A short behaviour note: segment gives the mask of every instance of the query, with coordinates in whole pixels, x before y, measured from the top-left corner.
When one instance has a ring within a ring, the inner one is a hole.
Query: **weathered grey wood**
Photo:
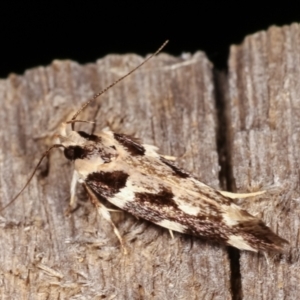
[[[137,135],[146,143],[158,145],[163,153],[179,157],[178,163],[196,174],[205,182],[219,188],[219,160],[224,162],[226,179],[232,190],[243,191],[270,190],[266,196],[239,202],[250,212],[260,214],[263,220],[280,235],[290,241],[292,247],[283,255],[266,255],[241,252],[240,271],[231,278],[230,261],[225,247],[175,233],[175,240],[171,239],[167,231],[124,213],[116,213],[112,215],[125,240],[130,254],[124,256],[109,224],[98,217],[83,190],[78,187],[78,196],[83,203],[71,216],[66,217],[72,166],[67,162],[60,151],[53,151],[48,162],[44,162],[28,188],[17,202],[1,213],[0,292],[3,299],[127,299],[278,299],[298,299],[300,293],[298,232],[299,222],[299,190],[300,74],[300,28],[298,24],[280,28],[274,27],[246,38],[242,45],[232,47],[229,62],[229,74],[213,80],[212,67],[201,52],[185,60],[162,54],[108,92],[80,116],[80,120],[97,120],[98,129],[108,125],[114,130]],[[94,64],[82,66],[70,61],[56,61],[49,67],[30,70],[22,76],[11,75],[8,79],[0,81],[1,110],[0,189],[1,205],[6,204],[23,185],[43,151],[52,143],[52,137],[59,125],[86,99],[138,64],[143,58],[133,55],[120,56],[110,55]],[[224,104],[226,109],[217,115],[215,107],[215,90],[219,91],[217,102]],[[217,149],[217,132],[227,144],[226,149]],[[240,262],[231,254],[231,269]],[[89,131],[89,125],[81,124],[76,127]],[[224,125],[222,117],[225,113],[226,119]],[[227,152],[227,157],[217,157]]]
[[[251,212],[261,214],[263,220],[281,236],[290,241],[290,250],[287,254],[280,256],[269,256],[266,260],[262,254],[255,255],[245,252],[241,253],[241,278],[243,299],[299,299],[300,291],[299,232],[299,168],[300,156],[299,151],[300,139],[300,24],[282,27],[271,27],[267,32],[260,32],[246,38],[242,45],[231,47],[229,66],[229,76],[227,112],[229,147],[233,169],[233,183],[239,191],[251,191],[263,188],[271,189],[267,195],[253,201],[243,201],[244,207]]]
[[[125,213],[114,213],[113,218],[125,240],[129,254],[124,256],[109,224],[97,216],[91,204],[82,205],[69,217],[64,216],[68,205],[69,189],[72,167],[59,151],[53,151],[18,201],[1,213],[0,291],[3,299],[225,299],[231,299],[230,266],[226,247],[175,233],[175,240],[171,239],[167,231],[142,220],[137,220]],[[179,157],[178,163],[197,174],[205,182],[217,188],[219,168],[216,141],[216,116],[212,68],[204,54],[198,52],[189,59],[181,59],[162,54],[108,92],[79,117],[84,120],[96,120],[99,128],[109,125],[114,130],[134,134],[146,143],[158,145],[162,153]],[[29,70],[22,76],[11,75],[8,79],[0,81],[0,96],[2,107],[0,111],[1,133],[0,177],[1,205],[7,203],[23,185],[43,152],[51,143],[51,138],[57,128],[85,99],[106,86],[140,62],[142,58],[135,55],[118,56],[110,55],[94,64],[82,66],[70,61],[55,61],[48,67]],[[82,189],[78,188],[79,198],[83,201],[88,199]],[[90,128],[85,124],[76,124],[77,128]]]

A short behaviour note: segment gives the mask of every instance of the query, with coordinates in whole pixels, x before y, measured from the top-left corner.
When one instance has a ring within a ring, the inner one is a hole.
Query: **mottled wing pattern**
[[[120,208],[136,216],[150,221],[163,227],[176,231],[206,238],[242,249],[254,251],[261,250],[275,250],[280,251],[286,241],[275,234],[260,220],[234,204],[232,200],[222,195],[217,191],[201,182],[191,175],[179,168],[172,162],[159,155],[156,147],[142,144],[137,140],[129,136],[105,131],[96,136],[79,132],[81,140],[80,150],[76,151],[81,154],[79,158],[73,157],[75,161],[75,169],[84,181],[99,198],[104,198]]]

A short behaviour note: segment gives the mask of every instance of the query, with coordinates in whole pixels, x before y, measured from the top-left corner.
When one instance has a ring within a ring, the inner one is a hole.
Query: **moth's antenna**
[[[166,45],[169,41],[167,39],[154,54],[152,54],[140,64],[136,67],[123,76],[118,79],[114,82],[108,86],[103,90],[100,92],[96,94],[90,99],[86,101],[74,115],[71,120],[71,121],[75,120],[80,113],[93,101],[99,97],[101,95],[118,83],[131,74],[143,65],[148,61],[154,56],[158,54]],[[73,131],[74,124],[73,122],[69,122],[72,123],[72,129]]]
[[[36,172],[38,168],[42,162],[44,158],[48,155],[50,151],[54,148],[64,147],[63,145],[59,144],[54,144],[54,145],[50,147],[47,151],[45,151],[40,159],[31,175],[24,186],[12,200],[2,208],[1,207],[0,212],[2,211],[12,204],[21,194],[26,188],[29,184]]]
[[[80,120],[76,120],[77,116],[93,101],[112,87],[118,83],[131,74],[143,65],[148,61],[154,56],[158,54],[165,46],[168,42],[168,40],[166,40],[158,50],[153,54],[152,54],[140,64],[136,67],[123,76],[118,79],[103,90],[95,95],[90,99],[86,101],[74,115],[71,120],[66,123],[72,123],[72,131],[74,128],[74,123],[79,122],[94,123],[92,122],[88,122]],[[38,168],[42,162],[44,158],[48,155],[50,151],[54,148],[65,147],[61,144],[55,144],[52,146],[46,151],[43,154],[29,178],[24,186],[12,200],[6,205],[2,208],[0,208],[0,212],[7,208],[9,206],[17,199],[30,183]]]

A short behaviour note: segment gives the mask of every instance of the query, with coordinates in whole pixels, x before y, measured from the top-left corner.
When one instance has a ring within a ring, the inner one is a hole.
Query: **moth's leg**
[[[223,196],[231,198],[231,199],[246,198],[258,196],[263,194],[267,192],[266,191],[262,191],[250,193],[235,193],[224,191],[219,191]]]
[[[111,219],[111,217],[109,211],[99,200],[95,195],[91,189],[85,184],[84,185],[90,197],[91,202],[95,205],[99,214],[112,225],[113,229],[115,234],[119,240],[122,248],[125,255],[128,253],[126,248],[125,248],[123,240],[117,228]]]
[[[267,253],[265,252],[262,253],[264,254],[268,267],[270,265]]]
[[[78,174],[74,169],[72,178],[71,182],[70,191],[70,204],[69,202],[70,208],[74,208],[76,205],[76,188],[79,177],[78,178]]]
[[[124,212],[122,210],[114,209],[107,209],[107,211],[112,212]]]
[[[169,228],[169,232],[172,239],[174,239],[173,231],[170,229]]]
[[[70,196],[69,207],[66,209],[65,214],[66,216],[71,215],[69,214],[75,210],[77,201],[76,200],[76,188],[79,177],[78,178],[78,174],[74,169],[73,173],[70,188]]]
[[[176,161],[176,157],[172,156],[164,155],[159,155],[162,157],[170,161]]]

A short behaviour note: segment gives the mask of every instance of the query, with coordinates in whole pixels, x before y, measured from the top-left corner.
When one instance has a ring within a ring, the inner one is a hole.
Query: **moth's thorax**
[[[109,131],[103,131],[98,135],[89,134],[82,131],[73,131],[69,125],[70,124],[63,123],[60,129],[60,133],[57,141],[64,146],[64,151],[65,157],[69,160],[74,161],[75,170],[79,173],[80,177],[83,178],[88,174],[99,171],[106,164],[112,163],[119,155],[112,133]]]

